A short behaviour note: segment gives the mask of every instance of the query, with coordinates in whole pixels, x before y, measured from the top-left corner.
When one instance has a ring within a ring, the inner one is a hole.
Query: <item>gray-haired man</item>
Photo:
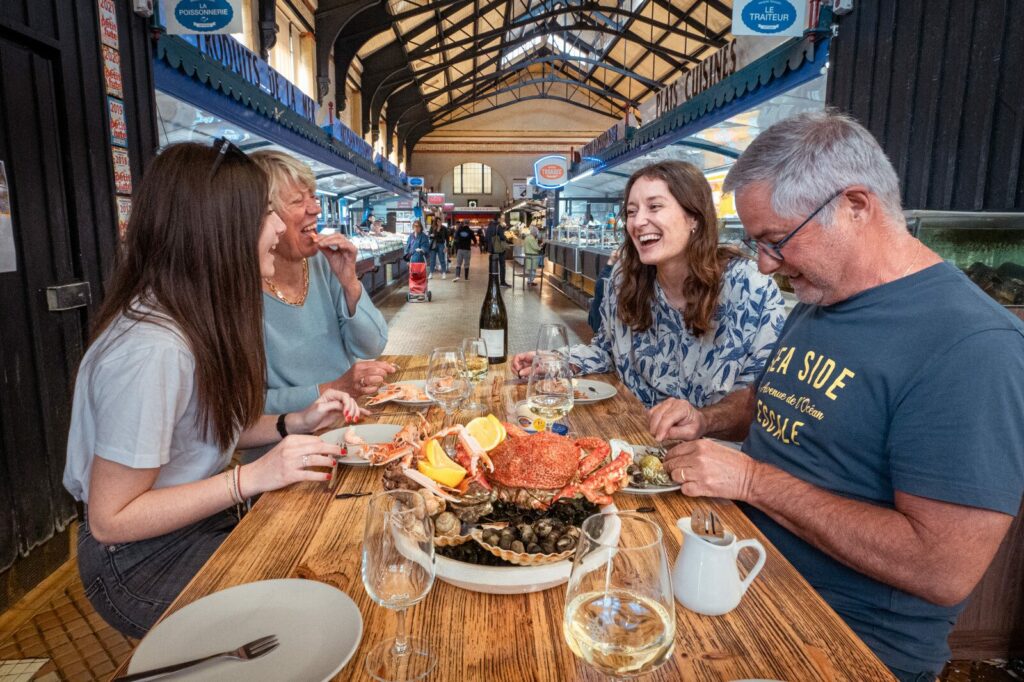
[[[820,112],[792,117],[762,132],[729,172],[724,189],[735,192],[737,208],[762,272],[787,275],[800,302],[786,323],[766,371],[730,417],[738,434],[749,430],[741,453],[703,439],[674,447],[667,463],[685,495],[731,497],[901,680],[933,679],[950,653],[945,640],[964,602],[988,566],[1021,503],[1024,486],[1024,326],[905,229],[896,174],[875,139],[853,119]],[[657,438],[692,438],[702,434],[702,415],[651,413],[651,430]]]

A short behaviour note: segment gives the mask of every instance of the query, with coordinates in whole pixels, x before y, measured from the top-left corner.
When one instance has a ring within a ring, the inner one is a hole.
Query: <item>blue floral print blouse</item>
[[[578,374],[603,373],[614,367],[623,382],[648,409],[670,397],[685,399],[698,408],[718,402],[729,393],[753,383],[767,361],[785,321],[784,300],[773,279],[760,273],[752,260],[734,257],[727,266],[712,328],[700,339],[687,330],[682,314],[668,302],[660,285],[656,283],[652,326],[644,332],[634,332],[618,318],[618,293],[622,275],[621,266],[617,263],[610,276],[601,309],[601,327],[590,344],[571,347],[571,362],[580,368]]]

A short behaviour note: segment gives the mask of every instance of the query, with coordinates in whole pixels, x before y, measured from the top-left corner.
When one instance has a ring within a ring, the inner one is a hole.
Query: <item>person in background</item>
[[[629,178],[625,190],[624,209],[628,236],[606,285],[599,330],[590,344],[571,347],[571,361],[578,374],[601,373],[614,369],[622,381],[647,408],[667,409],[680,404],[708,413],[709,433],[718,430],[711,415],[736,401],[748,398],[750,386],[763,369],[784,321],[784,302],[774,280],[757,272],[756,264],[731,247],[719,246],[716,215],[710,187],[699,168],[689,163],[666,161],[640,169]],[[533,352],[515,355],[511,366],[516,374],[528,373]]]
[[[509,247],[510,242],[504,233],[504,230],[497,220],[491,220],[485,232],[483,237],[488,253],[496,256],[498,261],[501,286],[506,288],[510,287],[506,279],[506,267],[505,254]]]
[[[455,232],[453,241],[456,251],[456,258],[455,277],[453,281],[457,282],[461,279],[468,281],[472,245],[475,240],[475,233],[469,228],[468,223],[463,221],[458,226]]]
[[[610,254],[606,263],[600,272],[597,280],[595,284],[595,292],[588,313],[588,324],[595,333],[599,332],[601,321],[601,312],[606,284],[607,279],[610,277],[614,264],[618,261],[619,253],[619,248],[615,248]]]
[[[230,142],[221,138],[212,148],[190,143],[170,145],[151,163],[136,193],[125,245],[95,321],[91,343],[80,364],[75,384],[63,485],[86,509],[78,534],[78,568],[87,598],[106,622],[128,637],[142,638],[237,524],[236,514],[227,512],[246,497],[302,481],[322,481],[331,476],[309,467],[330,467],[341,448],[308,434],[341,418],[356,419],[362,412],[348,394],[331,388],[299,411],[263,417],[265,369],[260,279],[275,274],[275,247],[286,229],[270,205],[266,175]],[[275,443],[261,460],[224,472],[235,447]]]
[[[539,238],[539,231],[535,226],[529,228],[529,231],[524,241],[523,249],[524,257],[524,270],[527,277],[527,286],[534,286],[538,266],[538,262],[542,257],[542,247]]]
[[[442,279],[446,279],[448,270],[447,250],[450,233],[445,223],[436,221],[430,232],[430,250],[428,270],[428,279],[440,264],[440,271],[442,275]]]
[[[382,236],[384,233],[383,226],[383,222],[378,219],[373,221],[372,226],[372,230],[371,234],[376,237]]]
[[[412,225],[413,231],[408,236],[404,252],[405,260],[409,262],[426,262],[430,247],[430,243],[429,239],[423,230],[423,226],[421,221],[417,219],[413,221]]]
[[[269,177],[272,204],[287,228],[277,247],[277,272],[263,280],[267,382],[266,409],[269,413],[294,410],[331,388],[357,396],[374,394],[395,367],[389,363],[372,360],[382,352],[387,341],[387,323],[360,283],[356,270],[358,248],[342,234],[318,235],[315,229],[320,208],[315,196],[315,178],[308,166],[284,152],[259,150],[250,156]]]
[[[723,191],[735,193],[737,209],[762,273],[787,275],[799,300],[748,400],[718,417],[746,437],[741,453],[697,437],[705,426],[683,409],[652,416],[654,437],[689,440],[669,451],[666,464],[685,495],[736,499],[749,517],[901,681],[933,680],[950,654],[946,637],[1019,511],[1024,487],[1024,325],[908,232],[902,211],[897,173],[872,134],[847,116],[821,111],[792,116],[761,132],[729,171]]]

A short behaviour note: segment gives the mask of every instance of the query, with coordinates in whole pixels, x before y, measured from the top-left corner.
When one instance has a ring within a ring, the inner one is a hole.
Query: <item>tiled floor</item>
[[[31,679],[90,680],[105,679],[130,650],[133,642],[106,625],[85,599],[75,563],[71,560],[39,587],[0,617],[0,662],[28,659],[44,658],[49,660]],[[427,303],[406,303],[404,286],[381,301],[379,306],[389,323],[389,342],[384,352],[391,354],[420,354],[442,345],[457,345],[464,337],[477,335],[479,311],[486,288],[486,258],[474,253],[470,281],[453,282],[451,275],[443,281],[438,273],[430,282],[434,301]],[[564,322],[569,330],[570,342],[589,341],[592,334],[586,323],[586,313],[549,286],[524,290],[519,279],[516,289],[502,289],[509,318],[509,349],[511,353],[529,350],[534,346],[537,325],[546,322]],[[1022,662],[953,661],[948,665],[941,679],[945,682],[1009,682],[1022,679]],[[0,676],[0,682],[28,678]]]
[[[473,253],[469,281],[454,282],[452,272],[442,281],[440,273],[435,273],[429,283],[433,301],[424,303],[406,302],[406,287],[401,287],[379,303],[379,307],[389,323],[389,339],[385,354],[426,354],[434,347],[459,344],[463,338],[478,336],[479,314],[487,288],[487,262],[485,254]],[[509,353],[516,353],[533,349],[536,342],[536,330],[540,323],[563,322],[569,331],[570,343],[589,342],[592,332],[586,322],[587,313],[549,286],[528,288],[524,291],[521,278],[516,278],[516,288],[502,288],[503,298],[509,319]],[[513,283],[510,264],[507,269],[508,282]]]

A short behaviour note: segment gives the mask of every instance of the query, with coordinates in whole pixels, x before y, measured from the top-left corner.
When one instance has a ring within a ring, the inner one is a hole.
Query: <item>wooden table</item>
[[[663,528],[669,561],[674,561],[682,539],[674,520],[691,514],[695,501],[715,509],[738,538],[756,537],[766,546],[768,561],[737,609],[723,617],[705,617],[676,605],[677,629],[673,659],[644,680],[691,680],[710,681],[763,678],[802,682],[806,680],[893,680],[890,672],[730,501],[702,499],[692,500],[678,493],[647,496],[617,494],[614,501],[621,510],[654,505],[656,518]],[[345,591],[359,606],[365,626],[359,649],[335,680],[369,679],[361,666],[367,647],[393,634],[396,616],[370,601],[360,578],[361,544],[366,498],[336,500],[323,483],[307,483],[264,495],[168,610],[168,614],[204,596],[232,586],[265,579],[304,578],[325,582]],[[574,657],[561,634],[565,587],[524,595],[488,595],[462,590],[437,580],[429,597],[409,611],[409,632],[430,642],[440,659],[432,680],[604,680]],[[568,419],[574,432],[651,444],[641,404],[611,374],[600,378],[620,388],[616,398],[574,409]],[[379,469],[342,467],[335,486],[337,491],[382,490]],[[495,416],[505,417],[504,401],[517,391],[521,399],[526,387],[504,384],[505,365],[491,369],[489,380]],[[384,357],[402,368],[396,380],[423,378],[427,361],[421,356]],[[441,410],[432,408],[427,418],[440,425]],[[401,415],[380,420],[401,424]],[[754,561],[743,553],[746,569]],[[404,409],[393,405],[388,412]]]

